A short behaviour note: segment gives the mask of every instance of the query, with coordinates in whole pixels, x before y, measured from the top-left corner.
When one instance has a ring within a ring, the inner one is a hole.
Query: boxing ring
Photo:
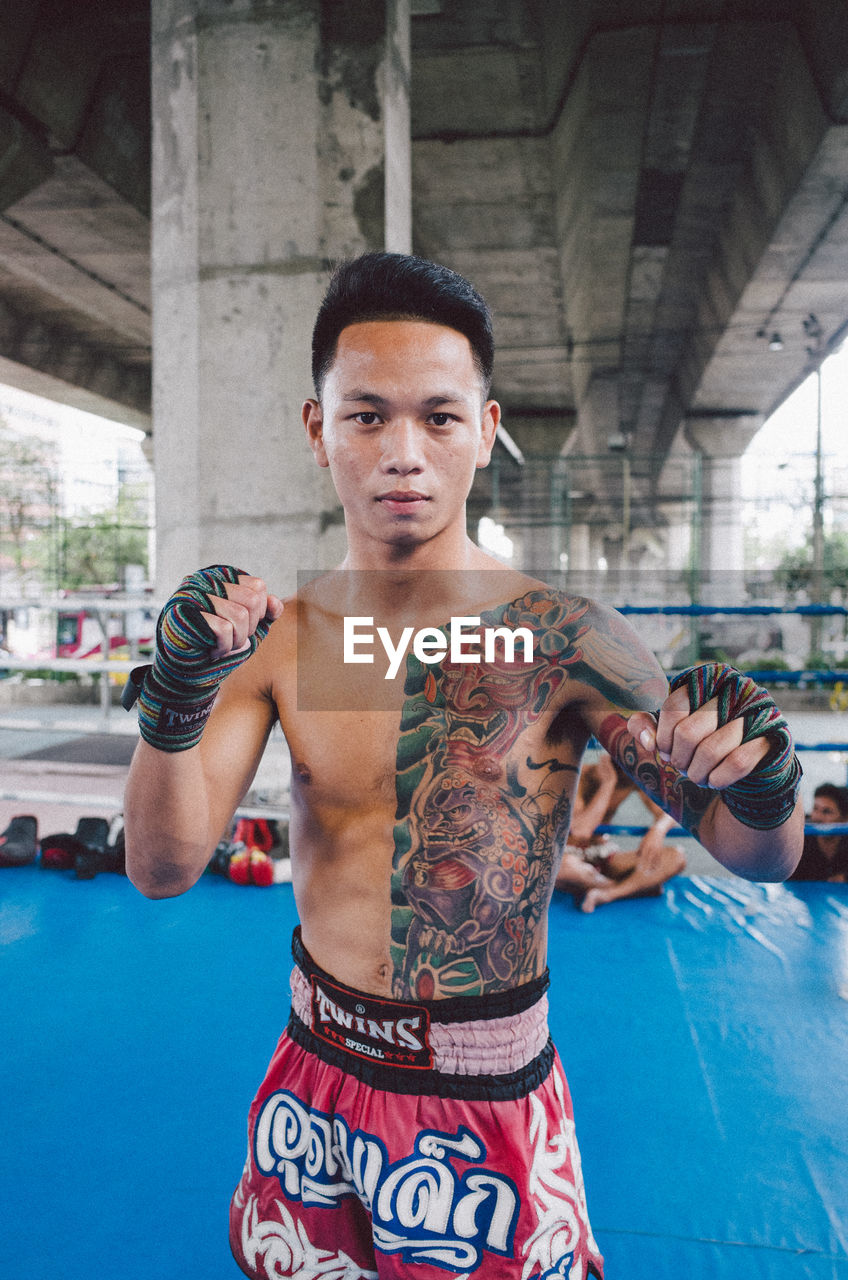
[[[732,879],[684,878],[673,881],[662,898],[635,900],[583,916],[565,896],[555,898],[550,916],[551,1024],[572,1088],[591,1217],[607,1262],[607,1280],[845,1280],[848,1268],[848,885],[758,886]],[[0,1275],[35,1280],[85,1280],[114,1274],[124,1280],[234,1280],[240,1273],[228,1253],[226,1208],[245,1156],[246,1111],[288,1012],[289,935],[296,918],[290,885],[259,893],[208,875],[186,896],[158,902],[145,901],[121,876],[101,875],[82,886],[68,873],[30,867],[3,871],[0,924],[4,956],[0,1009],[7,1047],[3,1077],[4,1145]]]
[[[692,876],[673,879],[662,896],[618,903],[585,917],[566,895],[556,895],[550,913],[551,1025],[571,1085],[591,1219],[613,1280],[848,1280],[848,886],[836,884],[755,885],[730,877]],[[237,1280],[227,1241],[227,1205],[244,1163],[248,1107],[288,1014],[289,937],[296,917],[290,884],[259,892],[206,875],[187,896],[156,902],[146,900],[121,876],[102,874],[81,886],[71,873],[30,867],[0,869],[0,1015],[4,1032],[2,1198],[0,1276],[15,1280],[87,1280],[114,1275],[124,1280]],[[812,752],[847,753],[848,742],[802,743]]]

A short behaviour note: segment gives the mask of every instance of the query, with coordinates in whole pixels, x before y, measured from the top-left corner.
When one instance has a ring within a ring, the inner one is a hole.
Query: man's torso
[[[294,882],[304,941],[319,965],[360,989],[401,999],[437,999],[511,989],[539,975],[545,968],[547,911],[569,819],[580,759],[590,731],[581,713],[581,693],[593,679],[583,644],[592,642],[591,604],[536,585],[508,603],[476,611],[483,627],[530,628],[534,638],[532,662],[496,650],[495,661],[452,662],[450,655],[432,664],[408,656],[396,681],[384,683],[381,669],[340,665],[339,619],[300,601],[275,627],[266,644],[265,667],[273,672],[272,694],[292,758],[291,838]]]

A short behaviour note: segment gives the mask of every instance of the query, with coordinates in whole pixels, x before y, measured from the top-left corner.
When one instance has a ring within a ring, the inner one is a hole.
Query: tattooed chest
[[[542,662],[533,670],[499,683],[498,673],[441,671],[438,685],[431,673],[420,672],[420,689],[410,674],[411,697],[405,709],[398,751],[398,801],[392,881],[392,948],[396,996],[430,999],[508,989],[534,978],[544,968],[545,920],[577,771],[568,747],[553,747],[545,738],[547,714],[564,673]]]
[[[574,768],[553,758],[538,762],[528,757],[523,766],[535,772],[533,789],[521,783],[517,767],[501,783],[490,781],[466,761],[450,759],[453,754],[448,744],[444,763],[416,792],[408,814],[396,825],[392,920],[398,990],[424,999],[510,988],[536,976],[544,964],[544,924],[559,853],[559,841],[567,825]]]

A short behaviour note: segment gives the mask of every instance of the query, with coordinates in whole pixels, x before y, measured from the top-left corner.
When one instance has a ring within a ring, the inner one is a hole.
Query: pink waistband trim
[[[545,994],[532,1007],[520,1013],[504,1017],[460,1022],[440,1023],[433,1018],[429,1030],[429,1044],[433,1054],[433,1068],[443,1073],[465,1075],[504,1074],[522,1069],[542,1052],[548,1040],[548,1000]],[[312,1029],[312,1007],[310,983],[305,974],[296,966],[291,974],[292,1007],[295,1014],[308,1028]]]

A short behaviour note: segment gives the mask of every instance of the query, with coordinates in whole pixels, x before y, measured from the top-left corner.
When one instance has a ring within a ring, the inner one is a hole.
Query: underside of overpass
[[[336,123],[322,143],[290,151],[290,182],[322,187],[331,168],[345,197],[324,197],[319,227],[273,242],[247,227],[251,273],[285,276],[308,258],[324,280],[329,259],[365,248],[405,246],[390,228],[389,207],[406,180],[397,164],[365,165],[341,123],[341,107],[367,123],[388,118],[384,49],[391,48],[411,133],[411,246],[471,277],[494,308],[498,349],[495,383],[508,431],[524,455],[603,455],[624,447],[643,496],[662,496],[664,459],[694,449],[707,456],[740,454],[766,416],[843,335],[848,315],[848,10],[839,0],[574,0],[411,0],[374,0],[355,4],[294,0],[267,3],[155,0],[153,16],[153,119],[165,153],[173,114],[181,111],[200,167],[215,168],[217,57],[231,57],[236,26],[262,58],[313,28],[311,74],[318,100]],[[173,163],[154,159],[151,201],[151,27],[147,4],[134,0],[9,0],[0,10],[0,380],[151,429],[152,313],[165,285],[152,286],[150,231],[166,246],[158,278],[166,279],[172,205],[201,204],[194,232],[201,286],[231,269],[239,250],[222,251],[220,227],[244,217],[217,187],[174,184]],[[268,84],[257,72],[223,93],[232,128],[274,153],[274,127],[299,135],[303,120],[268,108]],[[608,519],[605,468],[586,480],[598,518]],[[330,226],[327,210],[348,200],[350,226]],[[309,393],[305,365],[294,363],[292,398]],[[192,46],[179,86],[167,78],[187,42]],[[179,94],[205,77],[209,87],[191,98],[191,121]],[[253,170],[246,156],[240,191],[249,191]],[[155,412],[155,434],[166,429],[166,415]],[[193,325],[190,308],[176,324]]]

